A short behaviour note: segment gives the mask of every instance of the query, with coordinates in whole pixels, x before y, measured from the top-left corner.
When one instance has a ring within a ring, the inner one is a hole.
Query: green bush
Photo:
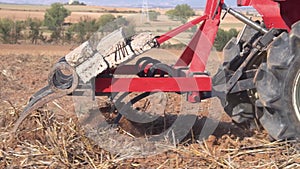
[[[43,40],[43,36],[41,31],[41,27],[43,22],[42,21],[35,18],[34,19],[30,18],[28,18],[25,23],[27,24],[25,25],[29,27],[29,29],[30,29],[28,38],[30,39],[32,44],[36,44],[38,40],[39,39]]]
[[[149,13],[149,19],[152,21],[157,21],[158,19],[158,15],[159,17],[160,13],[153,10],[150,10]]]
[[[135,34],[135,25],[131,23],[127,20],[121,16],[118,16],[117,18],[110,14],[105,14],[107,15],[102,15],[98,20],[92,19],[88,17],[81,18],[79,22],[74,24],[70,27],[69,27],[65,33],[65,37],[66,41],[71,41],[73,37],[74,38],[76,42],[81,43],[89,39],[96,31],[100,31],[103,35],[104,36],[109,33],[121,27],[123,27],[124,28],[125,36],[131,36]]]
[[[1,39],[3,43],[10,43],[10,36],[11,28],[13,23],[11,22],[14,22],[10,19],[6,18],[2,19],[0,21],[0,27]]]
[[[168,10],[166,13],[166,14],[170,19],[174,20],[178,20],[182,22],[183,23],[185,23],[190,17],[195,15],[195,12],[194,11],[189,5],[185,4],[180,4],[182,5],[177,5],[175,8],[175,9]]]
[[[0,42],[5,43],[17,43],[21,40],[26,40],[22,42],[26,42],[27,38],[31,43],[35,44],[39,41],[50,43],[54,42],[55,43],[61,42],[64,43],[81,43],[89,39],[95,32],[100,31],[104,36],[119,28],[123,27],[124,32],[126,37],[130,37],[134,35],[136,26],[132,21],[120,16],[115,17],[114,15],[110,14],[103,15],[98,19],[92,19],[88,17],[82,17],[78,23],[64,23],[64,19],[71,13],[61,5],[63,4],[55,3],[46,11],[44,20],[39,20],[35,18],[29,18],[25,21],[17,21],[7,18],[0,19]],[[50,32],[51,36],[50,38],[43,35],[43,31]],[[45,26],[44,28],[43,23]]]
[[[109,22],[103,22],[107,24],[100,24],[99,29],[100,32],[105,35],[106,34],[113,32],[113,31],[118,29],[122,27],[124,28],[124,32],[126,37],[129,37],[134,35],[135,33],[135,27],[134,23],[129,21],[125,18],[121,16],[116,17],[113,21]]]
[[[98,26],[95,19],[92,19],[88,17],[83,17],[85,18],[80,18],[80,20],[78,23],[74,24],[67,30],[66,35],[67,41],[71,40],[72,32],[73,32],[76,34],[77,38],[76,38],[79,43],[81,43],[89,39],[92,34],[98,30]]]
[[[48,28],[48,29],[52,31],[51,38],[57,40],[61,39],[61,37],[63,30],[63,25],[65,18],[69,16],[71,13],[68,9],[64,8],[63,4],[59,3],[53,3],[55,4],[51,4],[51,8],[47,9],[45,14],[44,17],[44,23]]]
[[[219,29],[217,33],[217,35],[215,39],[214,46],[215,47],[217,51],[222,51],[225,46],[229,40],[233,37],[236,37],[238,35],[238,31],[234,28],[229,29],[231,30],[226,31],[220,28]]]
[[[0,19],[0,32],[1,36],[0,36],[3,43],[7,43],[14,44],[18,42],[18,41],[22,36],[21,32],[25,29],[25,25],[23,21],[15,21],[9,18],[2,18],[4,19]]]
[[[109,23],[114,21],[116,18],[114,15],[110,14],[104,14],[106,15],[101,15],[97,22],[97,24],[99,27],[104,26]]]

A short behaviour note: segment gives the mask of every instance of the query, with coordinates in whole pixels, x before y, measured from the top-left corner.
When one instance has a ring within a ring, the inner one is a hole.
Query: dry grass
[[[200,142],[191,143],[177,146],[164,153],[153,156],[137,159],[121,157],[116,154],[112,154],[102,149],[85,136],[84,132],[77,123],[76,118],[65,117],[56,115],[52,112],[45,109],[40,110],[25,121],[20,130],[11,142],[7,142],[8,139],[7,134],[20,110],[15,107],[11,107],[5,112],[1,111],[2,119],[4,114],[7,114],[5,119],[7,126],[1,127],[0,134],[1,141],[0,146],[0,168],[10,167],[27,168],[124,168],[142,168],[146,167],[157,168],[251,168],[296,168],[300,167],[300,156],[299,152],[300,144],[294,141],[274,142],[270,142],[259,134],[255,137],[241,139],[227,136],[217,139],[212,136],[207,140]]]
[[[93,168],[107,168],[108,166],[112,166],[114,158],[109,154],[96,146],[84,136],[83,132],[72,118],[67,118],[57,119],[52,112],[44,110],[30,117],[29,121],[31,121],[34,127],[17,133],[17,135],[12,142],[7,142],[7,136],[2,134],[9,132],[1,130],[1,140],[2,138],[0,158],[2,158],[0,166],[3,168],[10,166],[11,167],[27,167],[34,168],[38,167],[63,168],[69,167],[70,168],[80,168],[84,167]],[[6,127],[10,129],[10,126]]]

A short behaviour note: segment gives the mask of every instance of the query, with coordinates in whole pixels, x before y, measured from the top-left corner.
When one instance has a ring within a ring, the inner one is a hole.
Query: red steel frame
[[[223,0],[211,0],[207,2],[204,14],[189,22],[156,38],[157,43],[161,44],[173,37],[202,22],[202,24],[174,66],[174,68],[184,67],[188,68],[187,75],[196,74],[189,77],[169,77],[171,78],[159,77],[152,78],[146,77],[122,78],[106,78],[98,77],[95,81],[95,92],[98,93],[123,92],[149,92],[153,91],[176,92],[196,92],[196,96],[200,92],[211,91],[212,85],[211,78],[207,75],[196,75],[200,72],[204,72],[206,65],[218,28],[222,8]],[[122,74],[138,73],[135,69],[135,65],[128,65],[118,68],[118,72],[122,72]]]
[[[207,75],[198,75],[205,71],[207,61],[219,26],[222,7],[224,0],[208,0],[206,6],[203,16],[200,16],[193,20],[177,28],[166,33],[155,39],[158,44],[161,44],[188,29],[202,22],[202,23],[198,30],[174,66],[175,69],[184,67],[188,69],[185,77],[169,77],[171,78],[159,77],[152,78],[146,77],[124,78],[104,78],[100,77],[96,78],[95,85],[96,93],[127,92],[147,92],[156,91],[173,92],[188,91],[191,93],[188,101],[197,101],[193,98],[199,97],[201,92],[211,91],[212,85],[211,78]],[[287,10],[286,8],[292,6],[288,3],[285,7],[284,4],[285,0],[237,0],[237,4],[240,6],[254,6],[263,18],[267,28],[277,28],[289,30],[295,18],[291,18],[288,14],[283,15],[282,11]],[[135,74],[137,73],[135,65],[129,65],[118,68],[122,74]],[[296,18],[300,18],[300,14],[296,14]],[[291,19],[285,19],[284,16],[285,16]],[[278,1],[281,6],[276,2],[273,1]]]

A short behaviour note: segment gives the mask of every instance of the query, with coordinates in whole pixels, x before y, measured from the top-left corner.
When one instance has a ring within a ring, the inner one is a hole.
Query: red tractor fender
[[[259,13],[262,17],[267,28],[270,29],[270,28],[285,29],[289,31],[292,25],[299,20],[300,20],[300,13],[298,12],[300,4],[300,0],[237,0],[237,5],[240,6],[251,6],[255,8]]]

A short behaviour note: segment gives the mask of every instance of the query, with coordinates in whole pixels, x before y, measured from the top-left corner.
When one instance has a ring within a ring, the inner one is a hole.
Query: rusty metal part
[[[61,97],[71,93],[77,88],[78,84],[78,77],[76,72],[74,68],[70,66],[64,59],[59,62],[55,64],[50,73],[48,79],[48,85],[40,90],[34,94],[25,108],[22,113],[21,113],[12,130],[12,133],[15,133],[20,125],[27,116],[34,110],[53,100]]]

